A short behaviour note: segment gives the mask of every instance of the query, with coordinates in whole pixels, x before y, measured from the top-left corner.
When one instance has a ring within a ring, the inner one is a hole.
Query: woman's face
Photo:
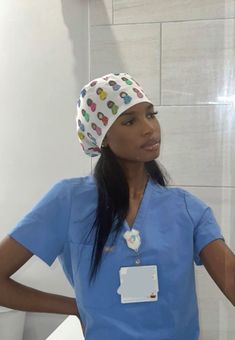
[[[134,161],[143,162],[150,161],[158,157],[160,152],[160,143],[154,150],[148,150],[143,147],[143,144],[147,143],[150,139],[159,140],[161,141],[161,134],[160,125],[154,113],[153,105],[147,102],[145,102],[134,105],[118,117],[108,131],[104,139],[103,143],[109,147],[118,158],[129,161]]]

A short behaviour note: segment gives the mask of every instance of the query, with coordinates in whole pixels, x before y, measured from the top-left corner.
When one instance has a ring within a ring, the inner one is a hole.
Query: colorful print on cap
[[[80,96],[77,103],[77,114],[76,121],[78,138],[84,152],[91,157],[99,156],[101,153],[101,144],[107,132],[111,126],[119,116],[133,105],[143,102],[153,103],[146,95],[140,85],[127,73],[111,73],[93,80],[83,87],[80,93]]]

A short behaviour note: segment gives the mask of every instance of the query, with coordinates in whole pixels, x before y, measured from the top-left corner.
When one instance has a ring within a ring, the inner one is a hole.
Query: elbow
[[[231,297],[230,301],[232,304],[234,308],[235,306],[235,290],[234,290],[232,298]]]
[[[234,266],[233,281],[233,290],[232,303],[235,308],[235,264],[234,262]],[[235,259],[235,256],[234,257]]]
[[[231,302],[234,308],[235,306],[235,298],[233,298],[233,300]],[[234,292],[234,294],[235,294],[235,293]]]
[[[227,294],[226,292],[225,295],[232,304],[234,308],[235,306],[235,289],[234,287],[232,288],[227,290]]]
[[[233,289],[233,298],[231,302],[232,302],[234,308],[235,306],[235,286]]]
[[[225,294],[234,307],[235,307],[235,255],[233,255],[232,260],[230,263],[230,267],[231,268],[227,269],[227,275],[225,275]]]
[[[235,271],[233,276],[234,280],[234,283],[232,292],[230,301],[231,301],[232,304],[235,308]]]
[[[9,280],[9,278],[4,278],[6,277],[2,278],[1,276],[0,281],[0,306],[2,306],[6,307],[5,302],[6,304],[7,292],[9,292],[8,286]]]

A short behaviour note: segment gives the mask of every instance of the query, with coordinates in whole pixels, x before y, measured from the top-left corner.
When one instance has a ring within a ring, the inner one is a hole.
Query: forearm
[[[30,287],[25,286],[9,278],[1,282],[0,287],[0,305],[10,308],[23,311],[51,313],[71,315],[77,315],[80,320],[80,316],[77,309],[76,302],[74,298],[53,294],[40,291]]]

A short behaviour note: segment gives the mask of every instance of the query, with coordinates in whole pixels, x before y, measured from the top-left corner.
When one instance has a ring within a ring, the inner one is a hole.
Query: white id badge
[[[158,293],[159,289],[158,282],[157,265],[149,265],[146,266],[121,267],[119,271],[120,281],[120,285],[117,291],[117,293],[121,295],[121,303],[149,302],[156,301],[158,300]]]

